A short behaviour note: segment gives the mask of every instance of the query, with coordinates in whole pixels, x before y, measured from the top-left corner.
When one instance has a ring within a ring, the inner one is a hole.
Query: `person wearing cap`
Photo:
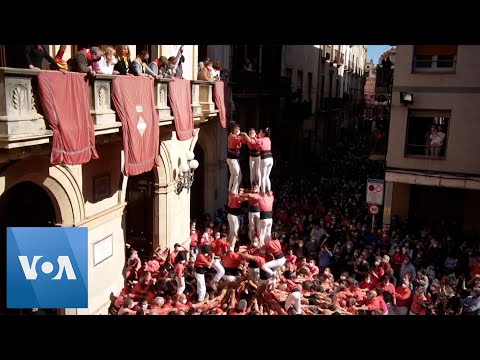
[[[206,294],[205,274],[210,266],[211,267],[215,259],[214,258],[211,252],[211,248],[207,245],[203,245],[201,248],[201,252],[197,255],[194,266],[195,268],[195,276],[197,283],[197,288],[198,302],[204,301]]]

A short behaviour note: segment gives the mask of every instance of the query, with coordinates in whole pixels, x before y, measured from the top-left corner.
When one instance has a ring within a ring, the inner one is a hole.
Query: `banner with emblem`
[[[123,142],[125,154],[125,166],[123,171],[126,176],[137,175],[149,171],[154,167],[160,165],[159,146],[159,121],[158,114],[155,108],[153,79],[149,78],[132,76],[119,76],[114,79],[112,83],[112,98],[118,115],[122,123],[123,138]]]

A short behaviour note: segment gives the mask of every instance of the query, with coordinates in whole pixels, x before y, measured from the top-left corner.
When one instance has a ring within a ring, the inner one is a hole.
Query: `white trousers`
[[[253,182],[255,182],[260,186],[261,173],[260,172],[260,156],[253,157],[251,156],[249,157],[250,177],[251,185],[253,188]]]
[[[260,245],[268,244],[271,238],[271,231],[273,223],[273,219],[269,218],[271,219],[258,219],[257,230],[258,235],[259,233]]]
[[[228,214],[227,217],[228,222],[229,226],[229,241],[231,242],[235,235],[236,236],[238,237],[238,233],[240,226],[240,224],[238,216],[230,214]]]
[[[258,222],[260,219],[260,212],[249,212],[248,216],[249,226],[249,238],[251,241],[256,234],[257,236]]]
[[[274,274],[279,268],[285,264],[287,258],[283,257],[282,258],[273,260],[266,263],[263,268],[265,272],[267,272],[270,276],[274,275]]]
[[[177,275],[175,278],[176,279],[177,287],[177,295],[179,295],[183,294],[184,291],[186,286],[185,283],[185,278],[183,277],[179,278]]]
[[[225,270],[222,264],[221,263],[220,259],[215,259],[212,265],[212,267],[216,270],[216,274],[214,278],[214,281],[220,281],[225,274]]]
[[[295,291],[290,293],[285,302],[285,310],[288,310],[293,305],[295,312],[296,315],[301,315],[301,294],[299,291]]]
[[[197,284],[197,289],[198,301],[200,302],[205,300],[206,293],[206,289],[205,278],[204,274],[199,274],[195,272],[195,276]]]
[[[270,158],[262,159],[260,161],[260,175],[261,181],[260,188],[263,193],[264,193],[271,190],[270,174],[273,166],[273,159],[271,156]]]
[[[230,175],[229,186],[228,191],[234,193],[238,193],[242,178],[240,165],[238,159],[231,159],[227,158],[226,160],[229,167]]]

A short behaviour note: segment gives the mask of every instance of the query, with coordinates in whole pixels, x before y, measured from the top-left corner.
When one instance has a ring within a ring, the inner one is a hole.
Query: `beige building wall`
[[[468,45],[458,45],[456,72],[452,74],[417,74],[411,72],[414,49],[412,45],[401,45],[397,47],[393,94],[393,101],[391,114],[389,144],[387,158],[387,166],[393,168],[472,174],[480,174],[480,161],[473,154],[477,154],[478,144],[478,134],[480,130],[480,122],[477,115],[477,105],[480,101],[480,73],[478,69],[478,59],[480,55],[480,46]],[[451,111],[451,117],[449,122],[446,145],[446,158],[435,160],[404,156],[407,128],[408,108],[413,109],[444,110]],[[412,92],[415,102],[408,107],[400,104],[400,92]]]

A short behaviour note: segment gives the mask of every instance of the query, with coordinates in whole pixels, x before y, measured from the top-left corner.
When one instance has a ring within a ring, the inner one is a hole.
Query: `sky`
[[[389,45],[368,45],[367,52],[367,62],[369,62],[371,58],[372,59],[373,59],[375,64],[377,63],[379,58],[382,54],[383,53],[388,50],[393,46]]]

